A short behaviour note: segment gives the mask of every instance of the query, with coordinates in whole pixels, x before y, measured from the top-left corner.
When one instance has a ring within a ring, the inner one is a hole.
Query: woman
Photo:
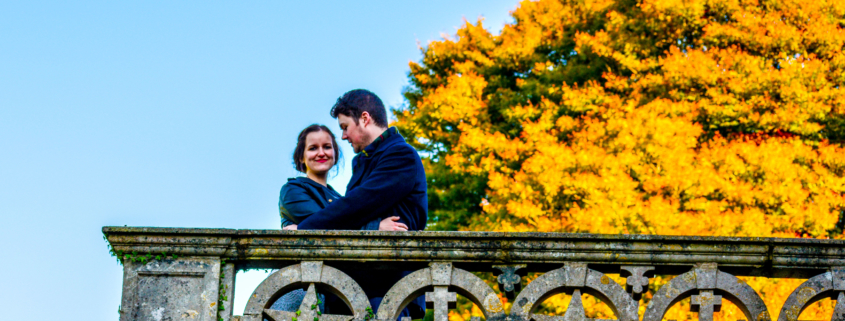
[[[297,224],[314,213],[324,208],[334,200],[342,197],[327,182],[328,174],[332,167],[336,165],[340,152],[334,134],[324,125],[313,124],[301,131],[298,137],[296,147],[293,154],[293,160],[296,170],[305,174],[304,177],[289,178],[287,183],[281,188],[279,203],[280,214],[283,228],[289,225]],[[273,304],[273,309],[289,311],[296,311],[304,298],[305,290],[295,290],[284,295]],[[407,231],[407,226],[399,221],[399,217],[395,216],[381,220],[377,219],[359,228],[363,230]],[[326,311],[321,303],[321,311]],[[349,229],[358,229],[358,227],[353,227]]]

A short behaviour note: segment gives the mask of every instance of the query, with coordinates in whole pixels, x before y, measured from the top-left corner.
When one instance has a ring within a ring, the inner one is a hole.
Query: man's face
[[[353,118],[339,113],[338,118],[338,123],[342,131],[342,139],[348,141],[352,146],[355,153],[359,153],[369,144],[367,140],[367,134],[362,126],[363,122],[356,123]]]

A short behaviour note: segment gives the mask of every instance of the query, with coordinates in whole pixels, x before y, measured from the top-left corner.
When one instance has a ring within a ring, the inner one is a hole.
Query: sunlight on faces
[[[313,174],[317,176],[325,176],[328,171],[332,168],[336,161],[333,148],[331,136],[326,131],[317,131],[307,134],[305,141],[305,149],[303,155],[303,163],[306,165],[307,171],[306,173]]]
[[[363,112],[357,123],[356,123],[354,118],[341,114],[337,115],[338,123],[342,131],[342,139],[348,141],[352,146],[355,153],[359,153],[372,141],[365,128],[370,120],[368,112]]]

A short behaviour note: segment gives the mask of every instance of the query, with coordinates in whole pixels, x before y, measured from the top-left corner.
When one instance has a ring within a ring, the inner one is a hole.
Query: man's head
[[[337,119],[342,131],[342,139],[347,140],[352,146],[356,153],[360,152],[367,146],[375,140],[375,138],[388,128],[386,110],[381,100],[373,93],[367,90],[361,89],[357,89],[348,92],[339,98],[331,110],[331,116]]]

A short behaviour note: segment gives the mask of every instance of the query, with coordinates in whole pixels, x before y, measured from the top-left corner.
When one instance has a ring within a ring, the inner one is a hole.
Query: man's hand
[[[408,226],[403,223],[397,221],[401,218],[397,216],[391,216],[381,221],[379,225],[379,231],[408,231]]]
[[[284,227],[283,230],[297,230],[297,225],[295,224],[291,225],[289,225]]]

